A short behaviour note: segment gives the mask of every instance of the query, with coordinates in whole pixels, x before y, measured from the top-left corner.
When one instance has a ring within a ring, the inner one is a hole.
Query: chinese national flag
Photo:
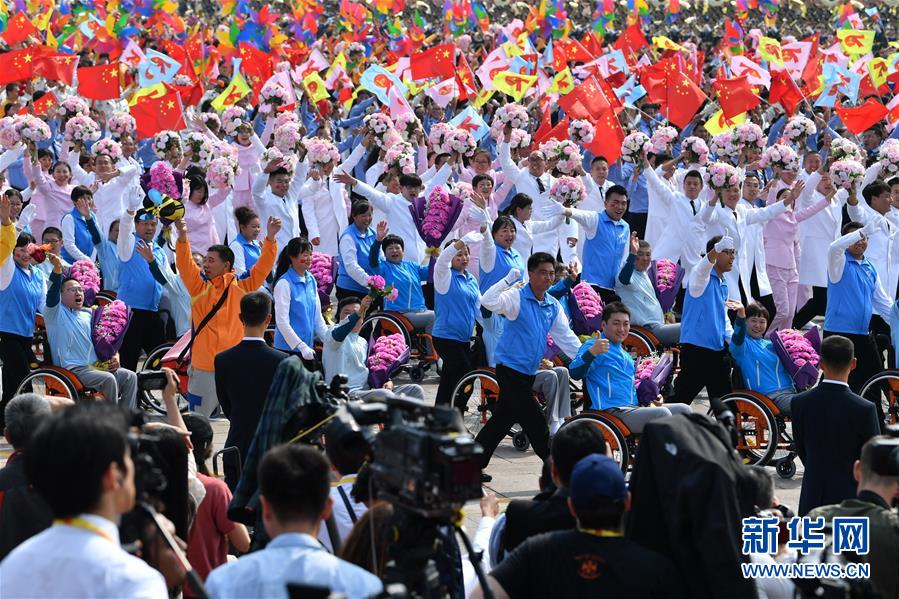
[[[5,85],[10,83],[28,79],[32,77],[39,54],[34,48],[25,48],[6,53],[0,54],[0,85]]]
[[[596,36],[592,31],[588,31],[581,40],[581,45],[594,56],[600,56],[603,52],[602,47],[602,43],[598,40]]]
[[[547,140],[552,139],[562,141],[569,138],[568,130],[570,122],[567,116],[554,127],[548,131],[540,132],[535,132],[533,139],[535,146]]]
[[[59,81],[71,86],[73,84],[75,69],[78,63],[78,56],[70,54],[64,54],[50,53],[42,56],[36,59],[33,74],[49,80]]]
[[[535,142],[542,141],[551,130],[552,129],[551,116],[551,110],[548,106],[543,108],[543,114],[540,125],[533,135],[533,139]]]
[[[640,74],[640,82],[647,93],[646,100],[655,104],[662,104],[666,102],[667,96],[666,88],[668,74],[678,71],[677,62],[673,59],[669,58],[660,61],[643,69]]]
[[[792,116],[797,106],[803,99],[803,95],[800,91],[795,83],[786,70],[772,72],[771,82],[769,92],[769,101],[772,105],[779,102],[782,105],[788,116]]]
[[[476,95],[478,90],[474,81],[474,75],[464,55],[460,54],[458,64],[456,70],[456,80],[459,100],[463,101],[472,98]]]
[[[718,94],[719,102],[725,118],[731,119],[758,106],[760,102],[759,98],[753,91],[746,76],[729,79],[717,79],[713,85]]]
[[[612,44],[615,49],[622,50],[626,57],[630,58],[642,48],[650,46],[641,29],[639,24],[635,22],[626,28],[619,38]]]
[[[270,55],[250,45],[244,43],[240,43],[241,70],[242,70],[248,83],[257,97],[263,86],[273,75],[273,69]]]
[[[11,47],[18,45],[22,42],[29,36],[39,36],[38,30],[24,12],[18,12],[8,21],[6,30],[2,34],[3,40]]]
[[[441,44],[419,53],[413,54],[410,58],[410,72],[413,80],[420,80],[434,78],[444,79],[453,78],[455,74],[454,60],[455,56],[455,46],[451,44]]]
[[[836,112],[849,131],[857,135],[864,131],[884,118],[889,112],[887,108],[880,102],[873,98],[869,98],[865,103],[860,106],[853,108],[836,107]]]
[[[178,92],[165,87],[163,92],[142,96],[134,105],[130,106],[130,113],[135,118],[138,138],[143,139],[151,137],[162,130],[182,130],[186,128],[183,118],[183,110],[180,96]]]
[[[664,110],[669,121],[680,128],[684,128],[688,124],[707,98],[706,94],[688,77],[683,73],[678,71],[667,76],[667,98]]]
[[[600,118],[604,112],[614,105],[618,105],[617,95],[613,104],[609,100],[595,77],[591,76],[585,80],[571,92],[559,98],[558,103],[572,118],[594,121]]]
[[[59,104],[58,99],[53,92],[48,92],[33,102],[33,113],[36,115],[45,115],[50,109]]]
[[[617,117],[617,112],[621,109],[609,109],[604,113],[600,119],[594,122],[595,130],[594,141],[584,146],[592,155],[605,157],[611,164],[617,161],[621,153],[621,145],[625,136],[624,132]]]
[[[87,98],[97,100],[107,100],[119,98],[121,94],[119,72],[119,62],[104,65],[78,68],[78,93]]]
[[[577,40],[569,38],[554,41],[553,47],[554,51],[561,50],[568,61],[583,62],[591,62],[595,57],[581,44]]]

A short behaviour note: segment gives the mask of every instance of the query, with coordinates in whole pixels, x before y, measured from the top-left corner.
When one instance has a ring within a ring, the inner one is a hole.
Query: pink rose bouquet
[[[686,155],[687,163],[703,166],[707,164],[710,151],[708,146],[703,139],[695,136],[690,136],[685,139],[682,145],[682,150]]]
[[[671,145],[678,137],[678,132],[674,127],[668,126],[659,126],[653,133],[650,139],[650,151],[656,154],[670,151]]]
[[[299,118],[296,113],[291,111],[287,111],[278,114],[275,119],[274,128],[276,129],[290,122],[294,123],[299,124]]]
[[[573,142],[582,145],[591,143],[595,137],[595,127],[588,121],[580,119],[575,119],[570,122],[568,132],[569,132],[569,136]]]
[[[877,157],[881,164],[881,173],[893,178],[899,171],[899,140],[892,138],[887,138],[881,145]]]
[[[513,150],[520,149],[531,145],[531,137],[524,129],[513,129],[510,134],[510,149]]]
[[[388,301],[395,301],[398,296],[398,290],[392,285],[387,284],[384,278],[379,275],[373,275],[368,278],[367,285],[369,289],[369,296],[373,299],[384,298]]]
[[[235,137],[239,129],[247,125],[245,120],[246,116],[246,110],[237,106],[228,106],[222,111],[221,118],[222,127],[225,133],[231,137]]]
[[[117,162],[123,157],[121,146],[117,141],[109,138],[103,138],[93,144],[92,149],[95,156],[107,155],[113,163]]]
[[[291,174],[294,172],[299,161],[297,156],[293,154],[289,154],[286,156],[276,147],[272,147],[265,150],[261,158],[261,164],[266,165],[272,161],[279,161],[281,166],[283,166]]]
[[[644,153],[650,147],[650,138],[643,133],[638,131],[627,135],[622,142],[621,153],[621,159],[626,162],[630,162],[640,164]]]
[[[13,148],[22,141],[22,139],[17,127],[18,123],[17,119],[13,117],[3,117],[0,121],[0,146],[7,150]]]
[[[57,108],[57,112],[63,122],[80,115],[85,116],[89,116],[89,107],[87,102],[82,98],[78,96],[67,96]]]
[[[454,152],[466,157],[472,156],[477,149],[477,143],[470,131],[458,128],[454,128],[454,130],[450,133],[448,141],[449,148]]]
[[[554,139],[548,139],[540,144],[538,148],[539,152],[548,160],[555,158],[557,155],[561,141]]]
[[[857,180],[861,179],[864,175],[865,170],[860,162],[851,159],[837,160],[831,164],[829,172],[835,186],[843,189],[850,190],[855,184]]]
[[[299,124],[294,123],[287,123],[274,131],[274,146],[280,150],[284,154],[298,153],[302,145],[303,138]]]
[[[323,309],[331,304],[330,295],[336,280],[338,266],[338,262],[337,258],[318,252],[314,252],[312,256],[312,261],[309,269],[316,281],[319,296]]]
[[[716,191],[720,191],[740,185],[741,179],[739,171],[733,166],[727,163],[721,162],[716,162],[709,165],[706,172],[709,186]]]
[[[734,134],[730,132],[725,132],[717,135],[713,138],[710,148],[711,153],[715,154],[720,159],[731,158],[740,154],[740,147],[735,138]]]
[[[566,175],[572,175],[582,163],[583,159],[579,147],[573,142],[569,140],[562,140],[556,148],[554,156],[547,156],[547,158],[557,158],[556,168],[562,173]]]
[[[508,123],[514,129],[527,129],[529,122],[529,117],[526,109],[519,104],[514,103],[510,103],[502,106],[495,111],[490,129],[490,133],[496,140],[502,137],[504,128]]]
[[[813,327],[810,331],[804,332],[791,329],[785,329],[779,330],[772,334],[771,339],[775,352],[790,375],[799,390],[803,390],[817,383],[818,373],[820,342],[820,334],[817,327]]]
[[[236,171],[235,164],[227,157],[217,157],[209,162],[206,171],[207,181],[212,188],[219,189],[225,189],[233,187]]]
[[[66,123],[64,131],[64,139],[75,144],[82,144],[87,141],[94,141],[100,139],[100,127],[93,119],[88,116],[79,115],[69,119]]]
[[[830,159],[834,161],[840,161],[846,159],[862,162],[864,158],[863,154],[858,145],[844,138],[833,139],[830,148]]]
[[[682,280],[685,274],[685,270],[672,261],[667,259],[661,259],[651,263],[648,275],[650,279],[654,284],[655,294],[664,313],[670,312],[675,302],[677,294],[680,289]]]
[[[635,386],[637,390],[637,399],[640,406],[648,406],[657,400],[661,388],[669,378],[673,369],[673,360],[670,354],[666,354],[650,356],[635,359]]]
[[[568,176],[562,176],[555,179],[550,190],[550,197],[554,200],[562,204],[567,207],[574,208],[586,195],[586,191],[582,179]]]
[[[410,204],[413,219],[421,236],[428,248],[439,248],[446,237],[452,230],[461,212],[463,202],[456,196],[450,195],[444,186],[438,185],[433,188],[427,197],[419,197]]]
[[[182,191],[177,184],[172,168],[166,161],[157,161],[151,168],[149,174],[149,188],[157,191],[162,195],[171,197],[177,199],[181,199]]]
[[[50,129],[46,122],[38,117],[31,115],[24,115],[17,118],[17,131],[22,141],[31,147],[33,156],[36,161],[36,150],[34,150],[35,144],[48,140],[51,135]]]
[[[603,310],[604,306],[602,300],[596,291],[588,283],[582,282],[572,288],[567,300],[572,328],[576,335],[590,335],[600,329]]]
[[[92,313],[92,339],[95,351],[100,362],[109,361],[120,349],[132,315],[130,308],[120,300],[115,300],[105,306],[97,308]]]
[[[797,155],[791,146],[781,143],[777,143],[763,150],[759,163],[762,168],[769,168],[791,171],[796,171],[799,167],[799,160]]]
[[[394,119],[395,125],[405,140],[410,140],[412,136],[420,127],[418,119],[414,113],[410,113],[406,112],[399,115]]]
[[[783,137],[792,143],[799,144],[803,143],[807,136],[817,134],[817,129],[813,121],[801,115],[797,115],[789,119],[783,130]]]
[[[101,282],[99,273],[95,264],[89,260],[78,260],[68,268],[68,276],[78,281],[84,289],[85,298],[84,305],[89,306],[93,305],[97,294],[101,288]]]
[[[373,133],[376,138],[382,138],[389,131],[394,129],[393,121],[384,113],[377,112],[367,115],[363,120],[363,124],[369,131]]]
[[[405,142],[401,142],[392,146],[386,151],[384,160],[389,168],[393,168],[402,174],[415,174],[416,170],[414,151],[411,145]]]
[[[187,148],[191,151],[191,163],[196,165],[204,169],[214,156],[214,148],[209,137],[203,133],[196,131],[192,131],[187,134],[186,141]]]
[[[340,154],[334,144],[327,140],[315,137],[304,140],[303,143],[307,150],[307,155],[310,162],[316,166],[322,167],[332,162],[336,165],[340,158]]]
[[[406,343],[403,333],[388,334],[377,338],[370,344],[367,363],[369,369],[368,384],[373,389],[380,389],[402,365],[407,362],[411,354],[411,350]]]
[[[177,147],[181,147],[182,144],[180,135],[174,131],[166,130],[156,134],[151,144],[155,154],[160,160],[164,160],[168,151]]]
[[[760,150],[765,148],[767,138],[762,130],[757,124],[750,122],[746,122],[737,126],[735,132],[734,136],[741,150],[753,146],[757,147]]]
[[[264,114],[269,114],[277,111],[279,107],[287,105],[290,101],[290,93],[279,82],[273,81],[266,82],[260,91],[260,98],[259,111]]]
[[[440,154],[448,154],[452,153],[451,141],[456,128],[446,123],[439,122],[433,124],[428,135],[428,143],[434,151]]]
[[[119,137],[125,134],[129,134],[134,135],[136,131],[136,123],[134,119],[128,112],[122,111],[114,111],[107,119],[107,128],[114,136]]]

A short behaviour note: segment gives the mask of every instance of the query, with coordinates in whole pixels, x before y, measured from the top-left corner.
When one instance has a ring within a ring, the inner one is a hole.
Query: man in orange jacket
[[[243,337],[243,328],[239,319],[241,298],[247,293],[259,289],[273,268],[277,254],[276,234],[281,230],[281,220],[275,217],[270,217],[267,224],[267,233],[259,259],[250,271],[248,278],[238,279],[233,270],[234,255],[231,249],[223,245],[214,245],[208,248],[201,272],[193,259],[187,235],[187,226],[182,218],[175,221],[178,237],[176,248],[176,263],[179,274],[191,297],[193,330],[196,336],[191,349],[191,365],[189,373],[188,396],[191,407],[209,417],[218,403],[215,390],[214,363],[215,355],[238,344]],[[228,294],[218,309],[201,330],[197,330],[206,317],[218,304],[226,290]]]

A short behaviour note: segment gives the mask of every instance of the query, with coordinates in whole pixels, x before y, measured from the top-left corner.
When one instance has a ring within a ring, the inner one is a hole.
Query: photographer
[[[132,510],[135,504],[134,466],[127,436],[128,422],[126,414],[108,402],[78,404],[49,419],[38,430],[27,447],[26,468],[29,480],[50,506],[55,518],[53,526],[19,546],[0,565],[0,578],[3,582],[3,595],[10,597],[114,596],[127,597],[167,597],[167,589],[162,575],[142,561],[122,550],[116,523],[121,515]]]
[[[848,551],[850,560],[871,564],[871,583],[875,591],[884,598],[899,598],[899,572],[896,567],[899,562],[899,516],[889,506],[899,491],[899,444],[895,438],[877,436],[872,438],[862,447],[860,460],[854,461],[853,474],[858,483],[856,497],[844,500],[841,504],[819,507],[808,513],[809,518],[825,517],[829,527],[834,517],[863,517],[869,519],[870,535],[870,550],[867,555],[858,555]]]
[[[316,539],[321,523],[331,512],[331,501],[329,497],[329,463],[319,451],[310,447],[291,444],[274,447],[260,461],[258,475],[263,524],[272,541],[262,550],[248,555],[214,570],[207,579],[207,590],[213,598],[288,597],[288,584],[307,588],[314,587],[328,589],[333,593],[342,593],[349,597],[368,597],[380,593],[384,586],[375,576],[328,553]]]

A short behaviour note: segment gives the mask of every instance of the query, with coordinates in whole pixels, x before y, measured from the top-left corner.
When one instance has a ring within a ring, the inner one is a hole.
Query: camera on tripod
[[[873,451],[874,450],[871,468],[875,474],[886,477],[899,477],[899,425],[888,425],[884,433],[887,438],[877,439],[874,443]]]

